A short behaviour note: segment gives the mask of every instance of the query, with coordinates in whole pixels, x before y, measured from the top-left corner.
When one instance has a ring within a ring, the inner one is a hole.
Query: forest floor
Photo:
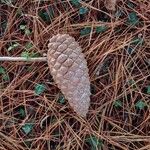
[[[54,82],[46,62],[37,62],[33,63],[27,62],[0,62],[0,150],[98,150],[150,150],[150,50],[150,0],[119,0],[116,5],[114,11],[108,10],[107,6],[103,1],[97,0],[26,0],[1,0],[0,5],[0,56],[10,56],[8,57],[18,56],[27,58],[45,56],[49,39],[54,35],[60,33],[66,33],[74,37],[83,49],[88,64],[91,86],[91,101],[89,111],[85,120],[74,112]]]

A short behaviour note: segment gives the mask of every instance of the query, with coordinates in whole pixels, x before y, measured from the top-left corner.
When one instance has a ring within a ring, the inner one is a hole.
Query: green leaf
[[[25,35],[30,35],[31,33],[30,29],[28,29],[26,25],[20,25],[20,30],[23,30],[25,33]]]
[[[147,88],[147,94],[150,94],[150,84]]]
[[[19,46],[19,43],[14,43],[13,46],[15,48]]]
[[[18,47],[19,45],[19,43],[16,43],[12,44],[12,45],[8,47],[8,51],[10,51]]]
[[[25,30],[26,29],[26,25],[20,25],[20,30]]]
[[[60,93],[58,100],[59,103],[61,104],[65,104],[66,100],[65,102],[65,97],[61,94]]]
[[[52,18],[54,18],[54,12],[53,8],[49,6],[48,9],[48,10],[43,9],[38,12],[38,14],[41,18],[43,21],[47,22],[51,21]]]
[[[9,81],[9,79],[10,79],[8,74],[3,74],[2,79],[5,81]]]
[[[117,108],[122,107],[122,102],[119,100],[115,100],[117,101],[114,101],[113,105]]]
[[[27,69],[27,71],[32,71],[33,70],[33,66],[28,66]]]
[[[28,42],[25,44],[25,48],[28,50],[33,47],[33,44],[31,42]]]
[[[48,6],[48,14],[50,18],[50,19],[54,18],[54,11],[52,7],[50,6]]]
[[[4,81],[8,81],[9,79],[9,77],[4,68],[5,67],[0,66],[0,75],[2,75],[2,78]]]
[[[26,57],[24,58],[29,59],[35,57],[39,57],[41,55],[39,53],[35,52],[32,51],[32,52],[25,51],[21,53],[21,57]]]
[[[144,39],[140,37],[136,37],[131,40],[133,41],[131,41],[129,46],[126,46],[128,47],[124,49],[130,54],[132,54],[136,49],[135,50],[134,46],[141,45],[144,43]]]
[[[26,51],[25,51],[21,53],[21,57],[25,57],[27,59],[31,58],[30,57],[30,53]]]
[[[80,31],[80,35],[82,36],[85,35],[90,34],[91,30],[91,27],[87,27],[83,29]]]
[[[32,145],[32,141],[28,141],[28,138],[26,142],[25,140],[24,143],[28,149],[30,149]]]
[[[30,53],[30,57],[39,57],[41,55],[37,52],[33,52],[33,51]]]
[[[14,49],[14,47],[13,46],[9,46],[7,50],[10,51]]]
[[[8,22],[6,21],[8,20],[3,20],[5,21],[1,22],[1,31],[2,31],[0,35],[0,36],[3,35],[4,32],[6,31]]]
[[[19,7],[16,12],[16,13],[18,17],[24,14],[23,13],[23,12],[21,8]]]
[[[1,2],[11,6],[12,5],[12,1],[14,0],[1,0]]]
[[[4,68],[5,67],[0,66],[0,74],[5,74],[6,72]]]
[[[25,134],[29,134],[32,130],[33,128],[33,124],[29,123],[27,123],[22,126],[22,130],[23,130]]]
[[[88,12],[88,8],[82,7],[80,7],[79,12],[80,15],[86,14]]]
[[[130,86],[135,89],[136,88],[136,84],[134,80],[132,79],[131,78],[128,82],[129,86]]]
[[[133,54],[131,53],[135,50],[133,48],[129,47],[127,47],[126,50],[129,54]]]
[[[46,88],[44,84],[37,84],[35,87],[35,91],[36,95],[39,95],[44,92]]]
[[[134,8],[135,7],[134,3],[133,3],[129,1],[127,4],[128,7],[130,8]]]
[[[107,30],[107,26],[99,26],[97,27],[96,28],[96,33],[102,33],[106,31]]]
[[[141,100],[139,100],[135,105],[136,108],[141,110],[144,109],[145,106],[147,106],[145,102]]]
[[[39,16],[41,17],[44,22],[45,20],[45,22],[50,20],[49,16],[47,12],[42,10],[42,11],[39,12]]]
[[[139,23],[139,20],[136,12],[131,12],[130,14],[129,12],[128,21],[127,22],[131,25],[135,25]]]
[[[94,136],[90,136],[92,137],[87,138],[85,141],[90,144],[91,148],[91,150],[96,150],[101,148],[102,146],[102,140],[100,140],[96,137]]]
[[[25,30],[25,34],[28,35],[32,34],[31,33],[31,31],[30,30],[26,28]]]
[[[144,39],[140,37],[136,37],[132,39],[134,40],[131,41],[131,44],[135,44],[138,45],[143,44],[144,40]]]
[[[71,4],[75,6],[75,7],[79,7],[80,5],[80,0],[71,0],[71,2],[70,0]]]
[[[24,117],[23,118],[26,116],[25,109],[22,107],[19,108],[19,113],[20,117]]]

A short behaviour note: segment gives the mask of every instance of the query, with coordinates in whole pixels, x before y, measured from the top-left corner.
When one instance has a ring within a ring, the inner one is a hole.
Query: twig
[[[38,62],[47,61],[47,57],[41,57],[33,58],[19,57],[12,57],[2,56],[1,58],[0,56],[0,61],[25,61],[29,62],[27,61],[34,62]]]

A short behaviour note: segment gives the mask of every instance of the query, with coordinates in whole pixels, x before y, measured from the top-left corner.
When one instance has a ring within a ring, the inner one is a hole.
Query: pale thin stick
[[[33,58],[19,57],[12,57],[2,56],[1,58],[0,56],[0,61],[25,61],[29,62],[27,61],[34,62],[42,62],[45,61],[43,62],[47,61],[47,57],[39,57]]]

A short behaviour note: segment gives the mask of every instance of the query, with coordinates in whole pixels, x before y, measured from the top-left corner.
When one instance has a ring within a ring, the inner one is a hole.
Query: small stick
[[[0,61],[25,61],[29,62],[27,61],[34,62],[43,62],[47,61],[47,57],[39,57],[33,58],[19,57],[12,57],[2,56],[1,58],[0,56]]]

